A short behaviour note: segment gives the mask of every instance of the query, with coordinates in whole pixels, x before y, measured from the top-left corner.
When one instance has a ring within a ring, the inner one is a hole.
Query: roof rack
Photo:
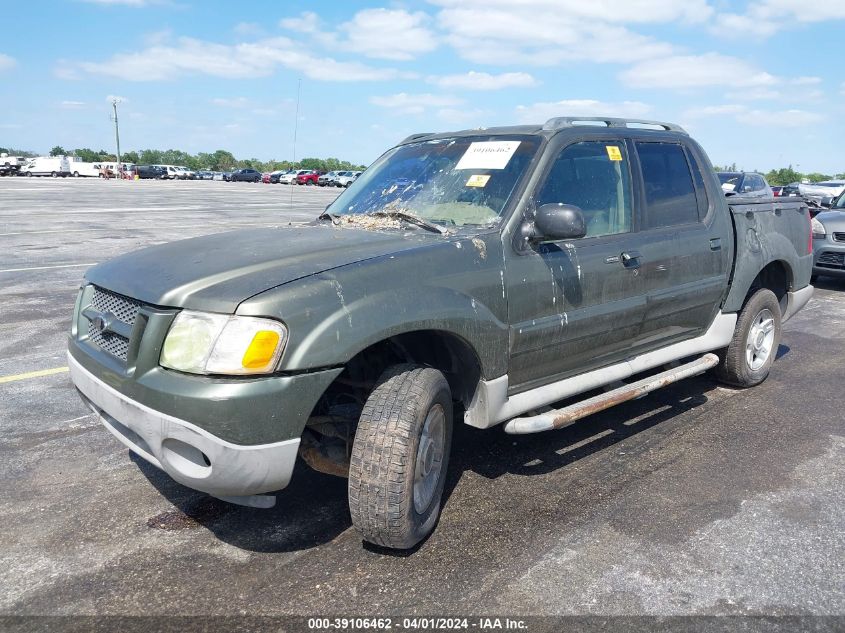
[[[623,127],[628,128],[653,127],[660,128],[667,131],[673,131],[688,134],[681,126],[670,123],[648,120],[618,118],[606,117],[587,117],[565,116],[550,118],[543,126],[543,130],[553,130],[568,127],[573,127],[579,124],[588,123],[602,123],[605,127],[616,128]]]
[[[418,139],[435,134],[432,132],[428,132],[424,133],[418,133],[412,134],[407,137],[399,143],[400,145],[405,144]]]

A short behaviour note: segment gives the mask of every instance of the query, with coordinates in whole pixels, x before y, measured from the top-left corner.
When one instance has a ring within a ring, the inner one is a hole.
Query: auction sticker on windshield
[[[455,167],[456,170],[469,169],[504,169],[519,146],[521,141],[492,141],[488,142],[472,142]]]

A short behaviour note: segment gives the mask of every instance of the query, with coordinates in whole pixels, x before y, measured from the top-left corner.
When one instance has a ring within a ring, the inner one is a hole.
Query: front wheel
[[[438,520],[451,446],[452,426],[452,402],[450,388],[442,373],[434,368],[405,364],[391,367],[381,376],[362,411],[352,447],[348,482],[349,506],[353,524],[365,540],[377,545],[398,549],[410,549],[432,532]]]
[[[774,293],[767,289],[759,289],[748,300],[739,315],[733,338],[729,346],[719,353],[720,363],[716,368],[716,375],[722,382],[739,387],[750,387],[762,383],[768,375],[775,359],[782,335],[782,326],[780,305]]]
[[[54,171],[50,174],[52,178],[56,178],[58,176],[57,172]]]

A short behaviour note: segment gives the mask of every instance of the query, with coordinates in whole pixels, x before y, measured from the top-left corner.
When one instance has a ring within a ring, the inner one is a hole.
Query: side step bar
[[[549,411],[535,416],[514,418],[504,425],[505,432],[512,434],[527,434],[562,428],[569,425],[582,418],[630,400],[634,399],[683,379],[702,374],[719,363],[719,357],[713,353],[708,353],[693,361],[582,401],[563,408]]]

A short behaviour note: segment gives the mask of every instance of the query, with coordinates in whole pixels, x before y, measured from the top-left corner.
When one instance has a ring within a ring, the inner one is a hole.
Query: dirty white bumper
[[[274,497],[248,499],[249,496],[282,489],[289,483],[300,443],[298,438],[271,444],[244,446],[225,441],[190,423],[152,409],[128,398],[91,374],[68,353],[68,361],[71,379],[87,404],[111,433],[136,454],[165,471],[175,480],[184,485],[233,502],[266,507],[273,505]]]

